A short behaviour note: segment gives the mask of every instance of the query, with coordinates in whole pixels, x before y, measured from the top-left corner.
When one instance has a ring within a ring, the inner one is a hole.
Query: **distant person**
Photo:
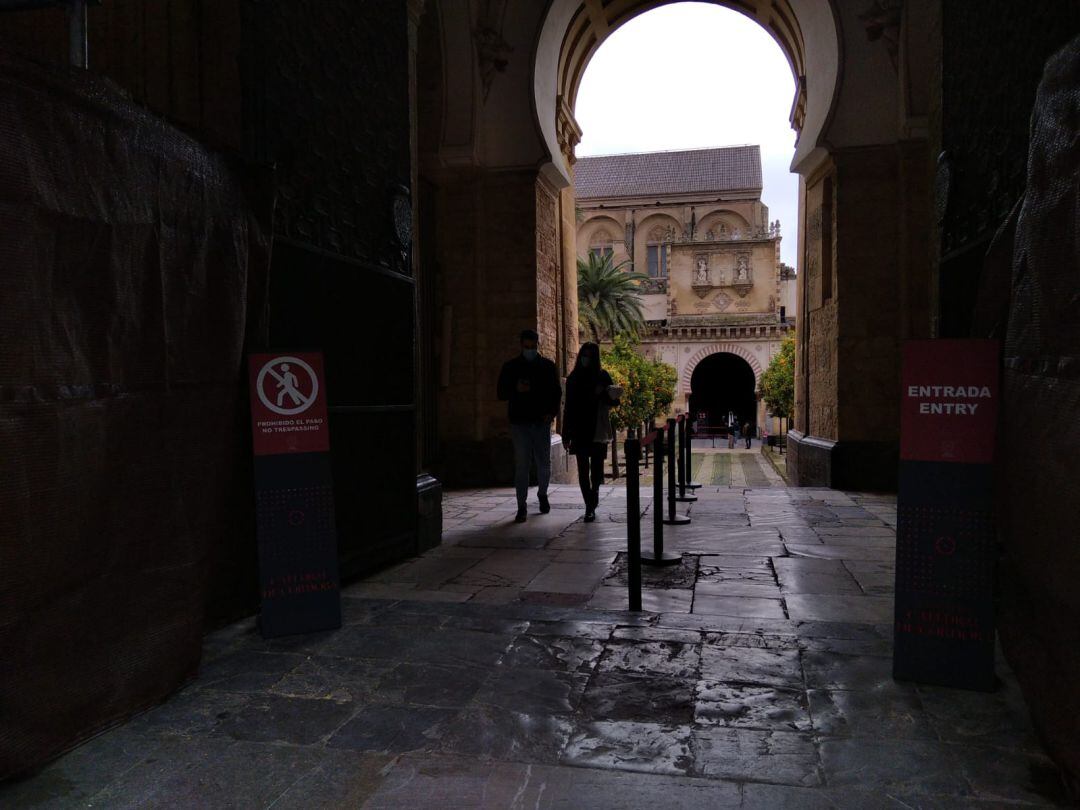
[[[729,420],[727,428],[728,434],[728,449],[735,449],[736,435],[736,427],[734,423]]]
[[[531,330],[523,330],[520,335],[521,353],[503,365],[497,383],[498,399],[508,402],[508,412],[514,449],[517,510],[515,521],[520,523],[526,521],[530,463],[535,461],[538,479],[538,499],[541,513],[551,512],[547,493],[550,480],[551,466],[550,460],[551,426],[561,404],[562,392],[556,367],[551,360],[541,356],[538,351],[538,334]]]
[[[581,346],[575,367],[567,379],[566,405],[563,423],[563,438],[567,442],[569,452],[577,458],[579,484],[585,504],[585,523],[595,520],[608,445],[613,436],[609,411],[617,403],[622,393],[621,389],[613,384],[612,378],[601,366],[600,352],[597,343],[587,342]]]
[[[751,449],[752,432],[753,428],[749,422],[743,423],[742,434],[745,440],[745,445],[746,449]]]

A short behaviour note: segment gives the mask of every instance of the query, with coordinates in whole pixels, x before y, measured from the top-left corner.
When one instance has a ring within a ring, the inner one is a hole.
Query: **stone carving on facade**
[[[696,257],[695,283],[698,284],[708,284],[708,256],[703,254]]]
[[[557,99],[556,126],[556,135],[560,150],[566,162],[568,167],[572,167],[576,161],[575,150],[582,136],[582,131],[573,114],[572,110],[560,94]]]
[[[640,289],[645,294],[655,294],[666,293],[668,290],[668,278],[653,278],[651,277],[642,281]]]
[[[703,299],[713,290],[713,285],[710,278],[709,263],[710,258],[709,254],[700,253],[695,256],[695,267],[693,279],[691,286],[698,297]]]
[[[798,144],[798,140],[805,122],[806,106],[807,101],[806,82],[806,76],[799,76],[795,102],[792,107],[790,118],[790,122],[793,129],[796,133],[796,144]]]
[[[859,20],[863,23],[869,42],[883,41],[894,69],[898,67],[899,42],[902,19],[903,0],[875,0],[869,8],[859,15]]]
[[[605,229],[601,228],[594,233],[590,245],[590,249],[607,249],[612,248],[614,239],[611,234]]]
[[[631,261],[633,261],[634,255],[634,230],[633,213],[631,210],[630,218],[625,227],[625,239],[624,243],[626,251]]]
[[[731,286],[735,288],[740,297],[745,297],[752,287],[753,283],[751,261],[751,256],[749,252],[740,252],[736,255],[736,259]]]
[[[748,257],[744,254],[740,254],[737,258],[736,282],[743,282],[749,280],[749,276]]]
[[[509,56],[514,50],[502,35],[503,25],[508,0],[484,0],[473,35],[480,71],[483,99],[486,103],[496,73],[504,73],[509,63]]]
[[[723,312],[729,308],[733,300],[729,295],[722,291],[712,299],[712,306],[718,311]]]

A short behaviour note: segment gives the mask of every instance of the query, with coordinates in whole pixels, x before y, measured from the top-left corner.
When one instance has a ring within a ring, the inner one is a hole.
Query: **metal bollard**
[[[675,555],[664,552],[664,532],[663,499],[664,487],[663,483],[664,465],[664,427],[657,427],[652,442],[654,463],[653,500],[653,551],[642,551],[642,564],[661,566],[677,564],[681,561],[681,555]]]
[[[686,484],[689,462],[689,456],[686,445],[686,421],[684,415],[679,415],[677,425],[679,445],[677,462],[678,466],[677,472],[678,476],[678,490],[677,502],[697,502],[697,498],[693,493],[688,494]]]
[[[641,611],[641,578],[640,495],[639,488],[640,484],[639,465],[641,453],[641,441],[635,438],[625,440],[624,453],[626,465],[627,495],[627,574],[629,602],[629,610]]]
[[[667,434],[668,440],[666,444],[667,467],[667,483],[668,517],[663,520],[666,525],[684,525],[690,523],[690,517],[686,515],[676,515],[676,469],[677,465],[676,458],[676,419],[670,417],[667,421]]]
[[[685,488],[692,491],[702,488],[702,484],[692,481],[691,475],[692,459],[692,445],[693,437],[692,424],[688,418],[685,422],[685,451],[683,454]]]

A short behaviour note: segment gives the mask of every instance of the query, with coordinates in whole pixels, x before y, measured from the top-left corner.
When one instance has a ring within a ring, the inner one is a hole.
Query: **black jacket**
[[[504,363],[500,373],[497,386],[498,399],[508,402],[509,421],[514,424],[540,423],[545,416],[554,417],[558,413],[563,395],[556,367],[552,361],[539,355],[531,362],[520,355]],[[530,390],[523,393],[517,391],[518,380],[529,380]]]
[[[607,371],[601,369],[599,375],[582,373],[576,370],[572,372],[567,381],[567,393],[562,432],[564,440],[576,448],[589,446],[593,443],[596,431],[598,409],[602,407],[609,408],[615,405],[607,395],[607,387],[612,385],[612,380]],[[604,389],[599,394],[595,391],[598,385]]]

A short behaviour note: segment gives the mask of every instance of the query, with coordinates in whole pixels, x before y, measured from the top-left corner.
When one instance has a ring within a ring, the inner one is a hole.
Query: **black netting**
[[[228,587],[229,571],[253,574],[250,532],[251,494],[245,471],[242,366],[245,343],[264,322],[269,244],[270,196],[253,190],[227,161],[131,104],[102,80],[72,69],[41,67],[0,52],[0,779],[34,766],[103,727],[161,699],[196,672],[207,603]]]

